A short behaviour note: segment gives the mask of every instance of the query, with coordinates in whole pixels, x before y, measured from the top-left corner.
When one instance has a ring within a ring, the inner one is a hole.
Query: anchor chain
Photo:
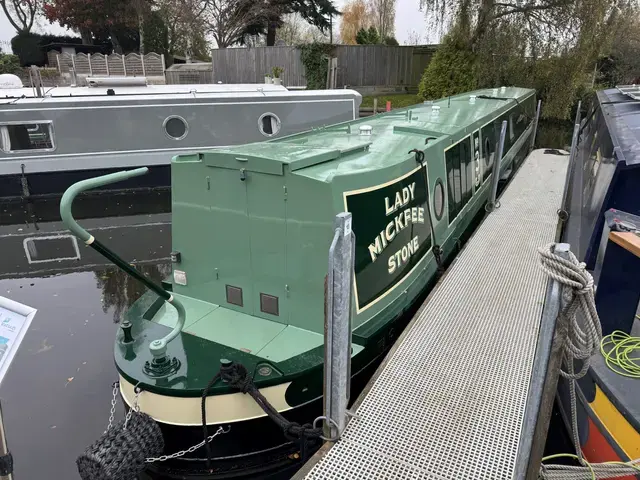
[[[206,440],[204,440],[186,449],[167,455],[162,455],[158,457],[148,457],[145,459],[145,463],[161,462],[173,459],[179,458],[189,453],[192,453],[211,441],[219,435],[228,433],[231,429],[230,425],[226,430],[221,426],[213,434],[208,436]],[[107,429],[106,428],[105,433],[111,428],[112,428],[115,416],[115,412],[119,387],[119,382],[117,381],[113,383],[113,387],[110,412]],[[131,417],[134,412],[139,412],[139,398],[143,391],[137,387],[134,387],[135,395],[133,405],[126,414],[123,428],[126,429],[127,425]]]

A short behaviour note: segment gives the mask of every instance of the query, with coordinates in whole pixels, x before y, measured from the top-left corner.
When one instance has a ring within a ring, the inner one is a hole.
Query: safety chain
[[[108,425],[104,433],[105,433],[112,427],[115,415],[115,411],[117,403],[117,398],[119,386],[119,382],[113,382],[113,387],[110,413],[108,421]]]
[[[208,436],[207,441],[203,440],[199,443],[188,448],[169,455],[164,455],[157,457],[149,457],[145,459],[145,463],[160,462],[181,457],[188,453],[192,453],[203,446],[207,443],[211,442],[215,437],[221,434],[225,434],[229,432],[231,427],[225,430],[221,425],[214,434]],[[110,414],[107,428],[105,432],[112,428],[115,416],[115,412],[119,387],[119,382],[115,381],[113,387]],[[127,425],[134,411],[137,413],[140,411],[139,404],[139,398],[143,390],[137,387],[134,387],[135,394],[133,406],[128,412],[125,417],[123,428],[126,429]]]
[[[230,426],[226,431],[221,425],[214,434],[208,436],[206,442],[203,440],[199,443],[185,450],[182,450],[170,455],[163,455],[159,457],[154,457],[146,458],[145,462],[148,463],[156,462],[156,461],[160,462],[181,457],[188,453],[192,453],[203,446],[207,443],[211,442],[213,438],[221,434],[230,432]]]

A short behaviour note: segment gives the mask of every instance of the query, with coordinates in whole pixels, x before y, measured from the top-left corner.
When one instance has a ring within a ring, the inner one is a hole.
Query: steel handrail
[[[63,195],[60,204],[60,215],[65,226],[77,237],[113,263],[126,273],[143,284],[177,309],[178,317],[177,322],[173,329],[164,337],[151,342],[149,347],[153,357],[160,358],[165,356],[167,344],[180,334],[184,325],[186,317],[185,309],[179,300],[145,276],[101,243],[81,226],[77,223],[72,214],[72,205],[77,195],[85,191],[145,174],[149,171],[147,167],[117,172],[77,182],[67,189]]]

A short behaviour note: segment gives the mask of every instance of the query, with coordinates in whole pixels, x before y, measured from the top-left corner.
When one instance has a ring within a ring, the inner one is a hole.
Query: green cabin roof
[[[512,98],[517,101],[534,94],[534,90],[517,87],[506,87],[504,91],[493,89],[485,89],[392,111],[370,117],[328,126],[266,142],[222,148],[205,153],[205,162],[212,166],[225,166],[236,169],[240,159],[246,160],[246,170],[283,175],[283,165],[288,165],[290,171],[322,181],[329,181],[337,174],[344,175],[360,173],[369,170],[375,170],[393,165],[405,156],[408,137],[414,135],[421,140],[427,137],[435,137],[428,145],[433,145],[462,130],[474,127],[492,114],[513,106]],[[360,127],[364,125],[372,126],[371,136],[360,135]],[[434,116],[432,106],[440,107],[438,114]],[[475,103],[471,103],[470,95],[476,95]],[[478,98],[482,96],[498,98]]]

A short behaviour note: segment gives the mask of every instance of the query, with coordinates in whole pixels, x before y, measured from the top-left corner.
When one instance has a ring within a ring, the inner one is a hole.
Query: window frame
[[[282,128],[282,122],[278,115],[272,112],[265,112],[259,116],[258,121],[258,129],[261,134],[266,137],[269,138],[273,137],[279,134]],[[268,116],[271,116],[275,118],[277,122],[278,128],[276,132],[269,134],[264,132],[263,125],[263,119]]]
[[[164,120],[162,125],[164,133],[169,139],[177,141],[183,140],[188,134],[190,130],[189,124],[185,118],[179,115],[168,115]],[[185,127],[185,132],[179,137],[175,137],[169,134],[166,127],[167,127],[168,122],[173,119],[177,119],[182,121]]]
[[[443,218],[445,210],[446,202],[445,187],[442,178],[438,177],[434,183],[433,192],[433,209],[435,220],[439,221]],[[440,214],[439,216],[436,207],[436,191],[438,190],[438,186],[440,186],[440,196],[442,200],[441,203]]]
[[[54,152],[57,148],[57,144],[55,134],[54,122],[51,120],[35,120],[31,121],[27,120],[19,120],[17,121],[0,121],[0,127],[14,125],[23,125],[26,127],[30,125],[38,125],[43,124],[48,126],[49,130],[49,134],[52,146],[49,148],[17,149],[18,150],[11,149],[9,150],[5,148],[4,142],[2,142],[0,137],[0,151],[7,154],[23,154],[26,152],[30,153],[47,152]]]
[[[455,213],[452,219],[450,216],[451,208],[448,201],[447,209],[448,221],[448,225],[451,225],[473,198],[475,192],[471,188],[471,196],[465,201],[462,189],[462,173],[463,175],[462,167],[463,163],[461,158],[462,150],[461,148],[458,155],[460,178],[459,180],[460,184],[460,202],[459,209],[454,209]],[[461,138],[456,142],[446,147],[443,151],[446,184],[447,190],[447,200],[449,197],[449,183],[447,161],[447,152],[453,148],[461,145],[463,141],[468,141],[468,152],[470,156],[473,150],[472,141],[473,131]],[[469,161],[470,166],[474,158],[471,157]],[[455,175],[454,173],[453,181],[455,182]],[[453,198],[455,203],[455,191]]]

